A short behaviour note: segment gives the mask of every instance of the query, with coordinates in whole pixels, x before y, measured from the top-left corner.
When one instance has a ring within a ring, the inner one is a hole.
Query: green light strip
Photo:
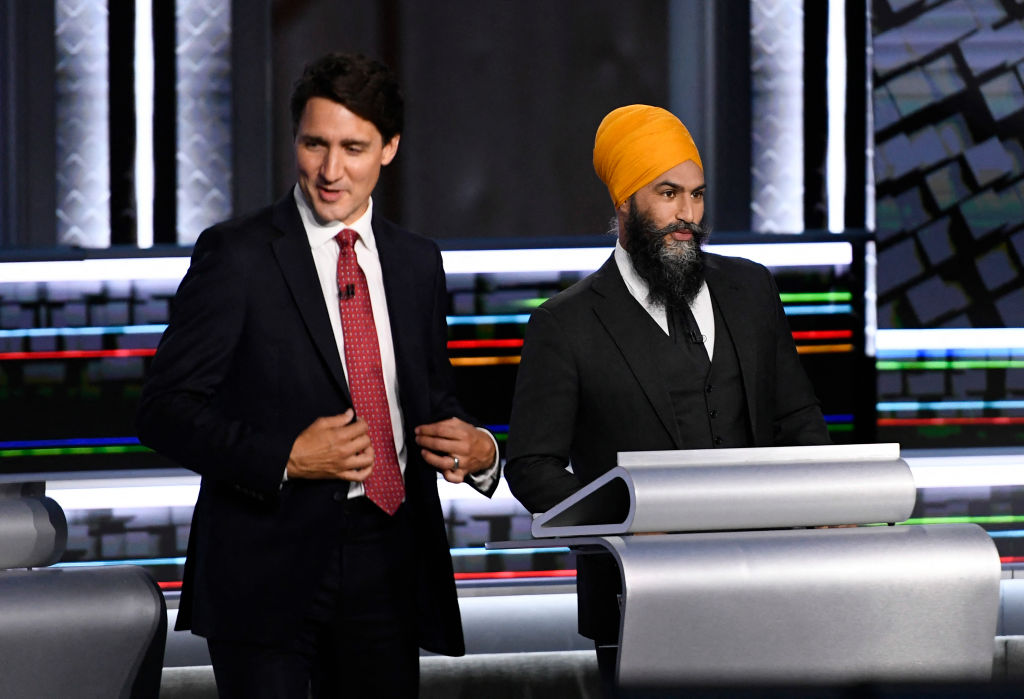
[[[808,292],[804,293],[780,293],[780,297],[783,303],[810,303],[833,302],[848,302],[852,300],[852,294],[849,292]]]
[[[149,448],[139,445],[126,445],[120,446],[74,447],[7,449],[0,450],[0,458],[31,456],[52,456],[106,454],[135,453],[151,452]]]
[[[881,371],[886,370],[948,370],[971,369],[1019,369],[1024,368],[1024,360],[929,360],[907,361],[881,360],[876,362],[876,368]]]
[[[827,424],[827,430],[830,432],[852,432],[854,429],[854,425],[850,424]]]
[[[964,523],[972,523],[981,525],[986,524],[1014,524],[1024,522],[1024,515],[993,515],[989,516],[956,516],[911,518],[900,524],[914,525],[919,524]]]

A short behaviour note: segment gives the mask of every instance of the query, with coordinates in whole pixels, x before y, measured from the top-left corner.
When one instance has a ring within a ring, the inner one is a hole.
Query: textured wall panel
[[[56,64],[55,68],[56,158],[57,242],[61,245],[95,248],[110,247],[110,199],[108,127],[108,32],[106,3],[92,0],[58,0],[55,4]]]
[[[751,225],[754,232],[797,233],[803,232],[804,182],[803,113],[803,4],[801,0],[751,0],[752,142]]]
[[[192,244],[204,228],[232,214],[231,66],[230,61],[231,19],[230,0],[176,0],[177,110],[177,215],[179,244]],[[236,66],[236,70],[244,70],[245,66]]]

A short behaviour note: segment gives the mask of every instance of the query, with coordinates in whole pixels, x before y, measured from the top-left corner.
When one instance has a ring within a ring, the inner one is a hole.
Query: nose
[[[695,205],[693,199],[689,196],[676,196],[677,206],[677,210],[676,217],[678,221],[689,223],[693,223],[694,219]]]
[[[328,148],[324,156],[320,169],[320,173],[323,180],[329,183],[340,179],[343,168],[343,160],[341,152],[335,148]]]

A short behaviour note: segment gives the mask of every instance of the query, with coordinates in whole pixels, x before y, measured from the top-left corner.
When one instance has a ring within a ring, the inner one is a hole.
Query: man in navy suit
[[[207,638],[220,694],[241,697],[371,696],[416,696],[419,647],[453,656],[465,651],[436,475],[492,493],[499,477],[495,439],[465,415],[456,399],[446,345],[447,294],[440,252],[436,244],[380,218],[370,197],[382,168],[395,158],[402,129],[402,96],[389,68],[362,56],[330,54],[307,66],[291,97],[298,184],[283,199],[265,209],[209,228],[197,240],[189,269],[173,301],[169,325],[152,363],[140,404],[138,430],[141,441],[203,476],[194,512],[177,625]],[[364,304],[361,320],[355,322],[344,304]]]

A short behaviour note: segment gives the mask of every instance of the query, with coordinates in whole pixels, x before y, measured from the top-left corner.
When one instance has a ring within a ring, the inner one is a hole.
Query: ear
[[[388,165],[394,158],[397,154],[398,147],[400,138],[400,134],[395,134],[390,141],[383,146],[381,158],[381,165],[384,166]]]

